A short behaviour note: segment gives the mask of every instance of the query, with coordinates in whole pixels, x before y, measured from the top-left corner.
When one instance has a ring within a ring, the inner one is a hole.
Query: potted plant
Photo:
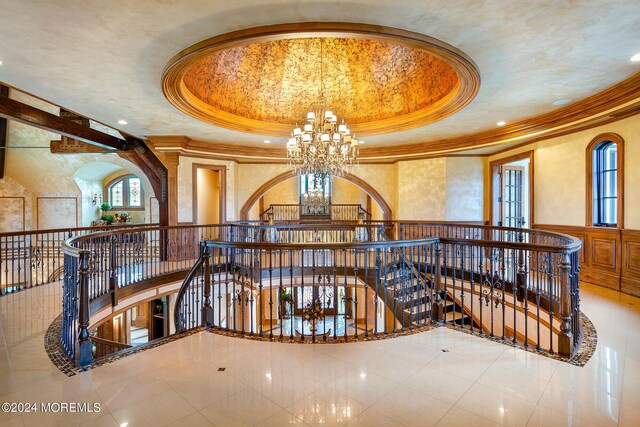
[[[114,216],[109,214],[103,214],[100,219],[103,223],[107,225],[111,225],[114,221]]]
[[[107,202],[103,202],[100,206],[100,210],[102,211],[102,216],[107,215],[107,212],[111,210],[112,209],[112,205]]]
[[[287,319],[290,317],[289,316],[293,302],[293,298],[291,293],[287,292],[287,290],[283,289],[280,294],[280,298],[282,314],[281,318]]]

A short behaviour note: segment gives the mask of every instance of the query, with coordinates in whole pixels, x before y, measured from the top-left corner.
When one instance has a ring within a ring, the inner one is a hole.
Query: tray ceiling
[[[170,102],[186,113],[215,125],[250,133],[288,136],[296,123],[300,124],[321,95],[325,97],[327,108],[350,125],[351,130],[361,136],[380,134],[422,126],[453,114],[473,99],[478,89],[479,75],[474,63],[456,49],[441,42],[422,35],[396,29],[348,23],[313,23],[311,28],[306,24],[287,24],[255,28],[219,36],[199,43],[177,55],[168,65],[163,78],[163,89]]]
[[[285,0],[278,2],[237,0],[233,2],[212,2],[207,0],[84,2],[71,4],[48,0],[36,4],[15,0],[4,0],[0,19],[0,62],[0,81],[31,93],[124,131],[141,136],[160,135],[185,135],[198,140],[245,146],[263,146],[263,140],[270,139],[272,149],[284,145],[287,139],[250,134],[200,121],[176,109],[165,98],[160,84],[164,67],[177,52],[203,39],[243,29],[289,22],[355,22],[399,28],[431,36],[464,51],[476,63],[483,81],[475,99],[460,111],[440,121],[411,129],[367,137],[367,147],[388,147],[452,138],[495,128],[498,121],[514,122],[557,110],[553,102],[561,99],[580,100],[617,83],[640,71],[640,64],[628,61],[630,57],[640,51],[640,2],[611,0],[478,2],[470,0],[442,1],[408,0],[401,2],[374,0],[342,2],[316,0],[312,2]],[[118,125],[120,119],[127,120],[128,126]]]

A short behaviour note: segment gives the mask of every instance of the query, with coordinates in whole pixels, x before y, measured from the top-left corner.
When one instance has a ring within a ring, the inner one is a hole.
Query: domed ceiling
[[[423,126],[453,114],[473,99],[478,90],[479,74],[473,62],[460,51],[442,42],[423,35],[395,29],[357,24],[315,23],[309,31],[306,24],[289,24],[255,28],[206,40],[178,55],[168,64],[163,81],[165,96],[179,109],[197,118],[220,126],[251,133],[285,136],[290,133],[294,124],[303,122],[311,106],[323,94],[328,109],[348,123],[352,131],[362,135],[380,134]]]
[[[327,94],[336,113],[347,115],[349,120],[376,124],[361,151],[361,157],[384,161],[392,154],[409,159],[427,152],[460,151],[475,148],[492,151],[567,130],[599,111],[597,118],[609,121],[612,109],[628,115],[640,100],[640,63],[629,59],[640,51],[640,2],[629,0],[523,1],[352,0],[345,2],[332,0],[294,1],[235,0],[231,1],[194,0],[115,2],[81,2],[73,6],[54,0],[29,1],[4,0],[0,21],[0,39],[11,41],[0,46],[0,81],[124,132],[156,141],[163,137],[166,151],[182,145],[178,137],[191,140],[188,153],[210,153],[213,147],[220,158],[254,160],[283,157],[287,139],[284,135],[317,92],[317,82],[283,103],[276,100],[298,81],[298,73],[315,73],[319,65],[312,60],[295,63],[296,73],[280,80],[277,68],[287,69],[298,56],[289,51],[296,39],[320,37],[359,45],[348,51],[349,61],[325,63]],[[183,73],[207,56],[216,64],[216,48],[229,50],[218,56],[233,62],[242,71],[254,68],[246,54],[253,49],[277,52],[271,61],[256,55],[256,68],[266,72],[268,82],[209,70],[206,78],[224,76],[218,89],[239,98],[219,94],[218,100],[187,86],[180,76],[168,103],[166,88],[161,85],[168,65],[185,58]],[[296,22],[311,30],[319,22],[363,23],[376,28],[397,28],[434,38],[425,46],[404,37],[386,38],[343,33],[301,34],[238,40],[234,43],[184,49],[208,38],[244,32],[248,29]],[[462,85],[447,94],[446,74],[423,74],[421,55],[439,58],[454,69]],[[366,70],[365,64],[378,68],[381,80],[354,72],[337,83],[333,74],[351,66]],[[376,61],[380,54],[400,61],[393,81],[414,85],[388,89],[387,59]],[[603,101],[597,109],[589,98],[611,88],[598,99],[618,99],[614,105]],[[434,111],[435,106],[459,95],[458,102]],[[316,46],[310,41],[308,57],[318,58]],[[263,92],[269,93],[247,99],[243,93]],[[181,105],[184,100],[199,106],[185,114],[189,104]],[[384,125],[384,121],[395,121],[397,132]],[[366,85],[376,83],[375,97]],[[455,54],[429,49],[440,46]],[[248,89],[250,84],[261,86],[259,92]],[[483,80],[474,82],[473,68]],[[413,123],[408,118],[427,112]],[[418,78],[431,89],[414,84]],[[573,100],[563,107],[556,101]],[[476,65],[468,69],[463,58]],[[401,107],[393,103],[396,99],[406,103]],[[420,52],[407,54],[406,47]],[[394,48],[374,49],[385,44]],[[264,125],[264,132],[255,131]]]

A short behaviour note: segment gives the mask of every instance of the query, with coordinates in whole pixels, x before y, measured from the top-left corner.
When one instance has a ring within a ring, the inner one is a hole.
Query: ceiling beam
[[[114,150],[101,147],[74,139],[62,136],[61,140],[54,140],[50,141],[50,151],[54,154],[62,154],[95,153],[113,153]]]
[[[167,225],[168,221],[167,168],[142,139],[127,135],[122,139],[88,127],[89,119],[61,109],[61,117],[9,98],[7,90],[1,89],[0,94],[0,127],[3,120],[9,119],[54,133],[62,135],[62,140],[51,142],[51,151],[58,154],[67,153],[115,153],[133,163],[141,169],[149,180],[159,203],[159,221],[161,225]],[[4,149],[0,149],[0,153],[4,155]]]
[[[0,95],[0,117],[29,125],[51,132],[101,147],[116,150],[127,150],[128,148],[126,141],[64,118],[60,117],[48,112],[44,111],[10,98],[6,95]]]

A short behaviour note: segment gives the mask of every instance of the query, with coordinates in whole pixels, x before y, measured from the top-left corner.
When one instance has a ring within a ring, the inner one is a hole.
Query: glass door
[[[521,228],[525,226],[523,187],[523,183],[524,167],[520,166],[502,166],[501,177],[502,178],[501,195],[501,225],[507,227]]]

